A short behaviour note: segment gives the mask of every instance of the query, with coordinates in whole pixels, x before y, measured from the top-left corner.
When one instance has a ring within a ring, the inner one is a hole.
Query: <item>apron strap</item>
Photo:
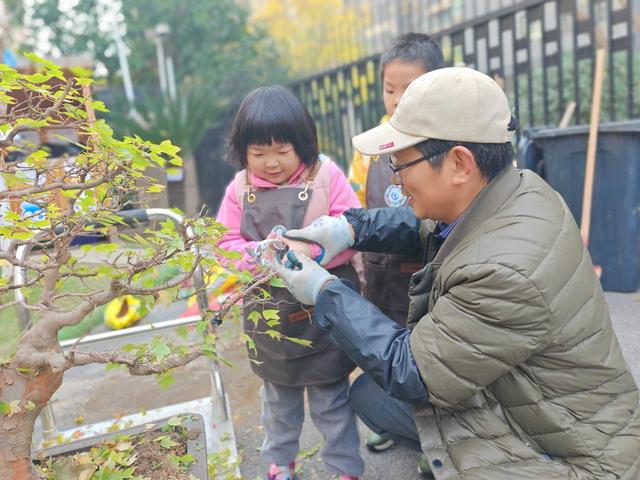
[[[306,185],[303,191],[298,194],[298,198],[302,201],[306,201],[309,197],[308,192],[309,187],[313,184],[313,181],[317,173],[322,162],[320,160],[316,160],[309,170],[309,171],[305,178]]]
[[[250,180],[249,175],[249,170],[245,168],[245,191],[247,191],[247,200],[250,204],[251,203],[255,202],[256,198],[256,196],[253,190],[253,186]]]

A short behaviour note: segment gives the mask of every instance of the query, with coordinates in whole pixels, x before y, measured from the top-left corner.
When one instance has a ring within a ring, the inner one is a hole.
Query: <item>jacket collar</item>
[[[510,165],[506,170],[486,185],[483,190],[479,193],[465,212],[461,219],[442,245],[433,262],[439,264],[472,232],[476,230],[483,222],[495,215],[514,192],[521,182],[521,177],[520,172]]]

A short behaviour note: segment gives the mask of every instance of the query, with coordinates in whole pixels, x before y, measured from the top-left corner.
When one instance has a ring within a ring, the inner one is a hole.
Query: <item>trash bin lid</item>
[[[586,135],[589,131],[589,125],[579,125],[563,128],[536,128],[527,130],[527,137],[533,140],[563,136],[580,135]],[[623,121],[600,123],[598,133],[640,133],[640,120],[636,119],[632,120]]]

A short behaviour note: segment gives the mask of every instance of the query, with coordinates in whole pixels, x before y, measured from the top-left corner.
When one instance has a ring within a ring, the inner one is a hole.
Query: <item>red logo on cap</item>
[[[386,143],[385,144],[379,145],[379,150],[384,150],[390,148],[394,146],[394,141]]]

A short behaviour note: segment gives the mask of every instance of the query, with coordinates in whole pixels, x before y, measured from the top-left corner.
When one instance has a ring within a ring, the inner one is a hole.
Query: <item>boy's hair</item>
[[[280,85],[274,85],[258,88],[249,93],[242,102],[233,123],[227,148],[227,157],[229,161],[246,168],[247,164],[247,150],[249,145],[268,145],[274,142],[288,143],[292,144],[296,153],[304,164],[311,165],[318,159],[319,151],[316,126],[306,107],[301,103],[289,89]]]
[[[437,42],[432,39],[429,35],[420,33],[408,33],[397,37],[381,56],[380,63],[380,75],[383,80],[386,66],[394,60],[399,60],[405,63],[409,63],[420,62],[424,68],[425,72],[432,71],[444,67],[444,61],[441,49]]]

